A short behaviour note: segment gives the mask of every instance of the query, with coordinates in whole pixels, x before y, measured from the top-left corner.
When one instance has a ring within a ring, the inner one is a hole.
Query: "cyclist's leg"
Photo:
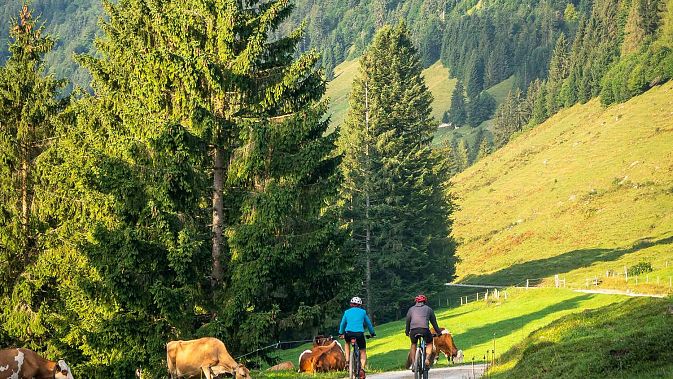
[[[426,368],[430,366],[430,361],[432,353],[433,345],[433,338],[431,333],[428,329],[427,332],[423,338],[424,338],[426,343],[425,352],[426,352],[425,359],[425,364]]]
[[[365,370],[367,359],[366,349],[361,349],[360,352],[360,356],[361,368]]]
[[[348,340],[346,340],[345,347],[345,351],[346,365],[347,367],[350,361],[350,341]]]

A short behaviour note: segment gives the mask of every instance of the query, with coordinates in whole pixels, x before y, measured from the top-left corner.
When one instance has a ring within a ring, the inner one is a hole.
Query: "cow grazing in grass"
[[[51,361],[43,358],[33,351],[28,349],[20,348],[8,349],[0,350],[0,379],[73,379],[72,373],[66,362],[62,360],[56,361]]]
[[[332,342],[327,345],[319,345],[315,346],[310,350],[306,350],[299,356],[299,372],[305,372],[310,373],[336,371],[340,371],[345,369],[345,356],[342,348],[338,341],[332,340]]]
[[[449,363],[453,362],[458,363],[462,363],[463,358],[463,354],[462,350],[457,349],[452,336],[446,329],[440,328],[439,333],[435,332],[438,336],[433,339],[433,356],[431,361],[435,363],[438,361],[439,352],[443,353],[447,359]]]
[[[210,337],[187,341],[172,341],[167,344],[167,362],[170,379],[200,377],[203,375],[206,379],[212,379],[220,375],[225,374],[233,375],[237,378],[248,379],[250,378],[249,370],[243,365],[236,362],[228,352],[223,342],[218,339]]]
[[[293,363],[289,361],[286,361],[273,366],[267,369],[267,371],[291,371],[295,369],[295,367]]]

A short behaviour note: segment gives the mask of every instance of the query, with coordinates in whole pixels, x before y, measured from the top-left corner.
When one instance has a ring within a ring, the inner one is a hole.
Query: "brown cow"
[[[320,372],[339,371],[345,369],[345,356],[342,348],[338,341],[333,340],[329,345],[323,346],[315,346],[310,350],[306,350],[299,356],[299,372],[304,372],[311,373]]]
[[[449,363],[454,362],[458,363],[462,363],[463,355],[462,350],[458,350],[455,344],[452,336],[450,332],[444,328],[440,328],[440,332],[438,333],[435,331],[439,336],[433,339],[433,355],[431,360],[434,364],[438,361],[439,352],[443,353],[447,359]]]
[[[65,361],[61,360],[55,362],[43,358],[33,351],[25,348],[19,348],[15,349],[8,349],[0,350],[0,379],[74,379],[69,367]]]
[[[207,379],[212,379],[222,374],[233,374],[237,378],[250,379],[249,370],[243,365],[236,362],[228,352],[223,342],[216,338],[208,337],[187,341],[172,341],[167,344],[167,360],[169,375],[171,379],[197,377],[203,375]]]
[[[452,336],[449,331],[441,327],[439,333],[435,332],[438,336],[433,338],[433,350],[429,360],[433,365],[437,363],[440,351],[446,356],[450,365],[451,362],[458,363],[462,363],[463,359],[463,352],[456,347]],[[407,367],[411,368],[412,364],[410,354],[408,354],[407,361]]]
[[[293,363],[289,361],[286,361],[273,366],[267,369],[267,371],[290,371],[295,369],[295,367]]]

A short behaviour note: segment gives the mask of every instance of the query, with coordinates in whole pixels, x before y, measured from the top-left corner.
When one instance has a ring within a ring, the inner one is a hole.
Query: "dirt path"
[[[481,378],[485,369],[485,364],[475,364],[473,369],[472,365],[464,365],[445,368],[431,369],[429,372],[429,377],[436,379],[466,379]],[[368,379],[413,379],[414,377],[412,372],[408,370],[404,371],[390,372],[379,374],[366,375]]]

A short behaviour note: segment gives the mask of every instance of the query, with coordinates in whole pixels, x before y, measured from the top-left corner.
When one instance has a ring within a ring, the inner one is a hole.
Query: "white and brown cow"
[[[232,374],[237,378],[246,379],[250,379],[249,370],[243,365],[236,362],[228,352],[223,342],[216,338],[209,337],[186,341],[172,341],[167,344],[167,362],[170,379],[198,377],[202,375],[207,379],[211,379],[223,374]]]
[[[310,350],[306,350],[299,356],[299,367],[298,372],[314,373],[321,372],[340,371],[345,369],[345,357],[343,349],[338,341],[332,339],[332,342],[326,345],[321,345],[317,344]]]
[[[14,349],[8,349],[0,350],[0,379],[73,379],[72,371],[64,360],[52,361],[43,358],[33,351],[25,348],[16,348]]]

